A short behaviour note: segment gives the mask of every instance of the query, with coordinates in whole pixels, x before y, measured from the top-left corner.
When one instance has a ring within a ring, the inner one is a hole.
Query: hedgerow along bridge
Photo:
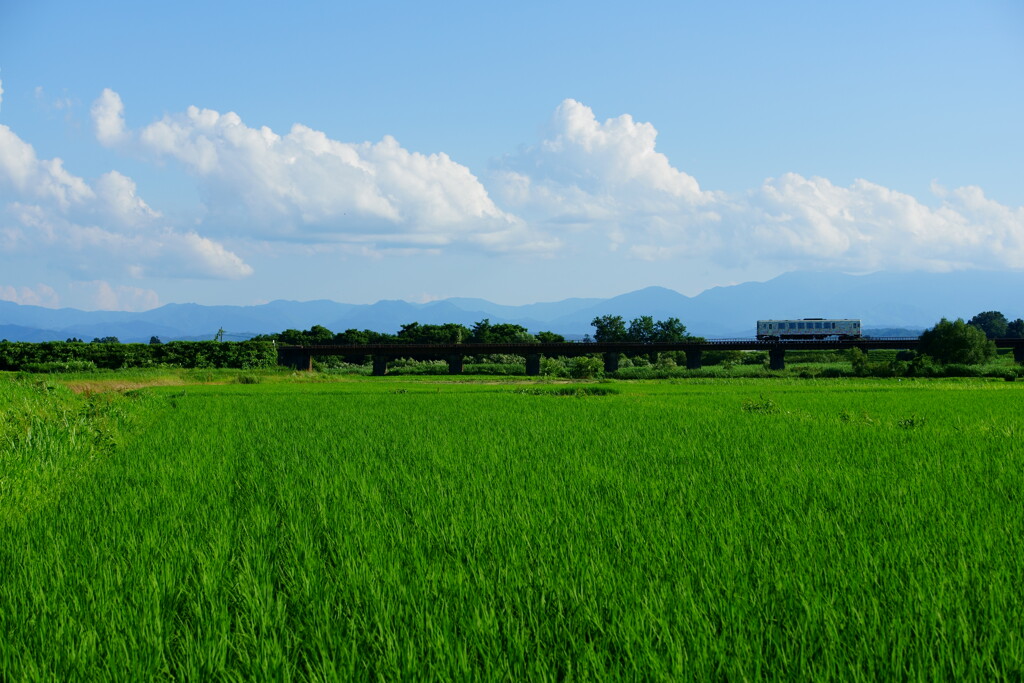
[[[461,374],[465,356],[497,354],[519,355],[525,358],[525,375],[541,375],[541,357],[574,357],[596,354],[603,355],[605,373],[618,370],[620,354],[637,355],[676,351],[685,351],[687,369],[701,369],[703,351],[767,351],[771,370],[785,369],[785,352],[799,350],[825,350],[858,348],[866,352],[873,349],[916,350],[921,342],[918,338],[863,338],[846,340],[796,340],[774,341],[751,339],[730,339],[649,343],[625,342],[484,343],[325,345],[283,345],[278,347],[278,364],[300,370],[312,370],[313,356],[343,356],[361,359],[372,355],[374,376],[386,375],[388,362],[400,358],[419,360],[447,360],[450,374]],[[1024,339],[995,339],[997,348],[1012,348],[1015,361],[1024,365]]]

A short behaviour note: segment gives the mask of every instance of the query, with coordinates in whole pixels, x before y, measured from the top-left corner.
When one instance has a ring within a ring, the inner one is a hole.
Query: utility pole
[[[223,338],[225,333],[224,328],[220,327],[215,337],[215,341],[222,342],[223,342]]]

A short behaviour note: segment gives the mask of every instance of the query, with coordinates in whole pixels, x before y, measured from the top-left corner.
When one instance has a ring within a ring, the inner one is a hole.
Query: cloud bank
[[[709,259],[726,267],[767,260],[782,268],[907,269],[947,269],[977,267],[1024,268],[1024,207],[1008,208],[987,198],[979,187],[965,187],[950,191],[932,186],[940,205],[934,209],[910,196],[861,179],[844,188],[819,177],[806,178],[794,173],[764,180],[761,186],[737,195],[702,190],[694,178],[673,167],[655,147],[657,132],[651,124],[634,122],[628,114],[599,123],[589,107],[568,99],[557,108],[547,136],[537,144],[503,160],[493,177],[493,189],[506,208],[550,234],[583,233],[586,239],[605,239],[609,248],[642,259]]]
[[[136,194],[136,185],[132,179],[116,171],[103,174],[92,183],[67,171],[59,158],[44,160],[38,158],[33,147],[19,138],[9,127],[0,124],[0,254],[27,256],[44,254],[50,263],[65,263],[67,269],[83,274],[108,274],[112,272],[130,276],[155,275],[169,277],[236,278],[251,275],[252,269],[241,258],[218,243],[191,230],[180,230],[161,222],[161,216]]]
[[[701,260],[732,268],[752,263],[772,263],[781,270],[813,267],[858,270],[1024,267],[1024,208],[1005,207],[985,197],[981,188],[933,189],[938,206],[931,207],[913,197],[861,179],[844,188],[825,178],[786,174],[741,194],[707,190],[656,149],[657,129],[626,114],[601,122],[586,105],[568,98],[557,107],[542,140],[500,160],[482,180],[444,153],[426,155],[404,149],[392,136],[375,143],[345,143],[297,123],[285,134],[246,125],[238,115],[193,107],[134,131],[125,127],[123,103],[117,93],[106,89],[91,108],[97,137],[104,145],[129,148],[155,159],[174,159],[195,178],[206,204],[205,227],[214,235],[305,244],[359,246],[368,252],[460,249],[570,256],[596,245],[623,258]]]
[[[0,301],[6,301],[24,305],[28,305],[57,308],[60,300],[57,292],[51,287],[45,284],[39,284],[33,287],[27,286],[17,287],[9,285],[0,285]]]
[[[190,107],[183,113],[167,116],[137,131],[126,130],[121,99],[109,89],[93,105],[92,112],[97,138],[104,145],[130,147],[154,158],[175,160],[197,179],[206,206],[205,223],[219,234],[303,243],[368,245],[377,249],[435,249],[443,247],[466,247],[491,251],[536,251],[553,247],[532,233],[522,221],[497,207],[480,181],[464,166],[442,153],[427,155],[406,150],[390,135],[375,143],[344,143],[299,123],[283,136],[266,127],[248,127],[237,114]]]
[[[193,178],[202,201],[190,219],[169,219],[140,196],[134,179],[114,169],[90,180],[68,171],[60,158],[40,159],[32,146],[0,124],[0,256],[36,258],[59,266],[79,282],[77,295],[88,294],[98,307],[156,305],[154,291],[116,282],[150,277],[241,279],[254,273],[245,254],[337,253],[341,259],[418,254],[514,255],[560,259],[599,258],[594,266],[611,270],[624,261],[716,266],[736,272],[755,265],[759,270],[838,269],[850,271],[1024,267],[1024,207],[1009,207],[990,200],[979,187],[945,188],[935,183],[925,201],[860,178],[843,187],[826,178],[787,173],[743,192],[727,193],[704,187],[657,149],[658,129],[627,114],[601,121],[587,105],[569,98],[558,105],[544,133],[534,143],[495,161],[491,169],[478,175],[443,152],[427,154],[409,150],[389,135],[376,142],[343,142],[299,123],[284,133],[246,124],[238,114],[191,107],[134,129],[126,124],[124,103],[117,92],[105,88],[89,109],[96,139],[101,145],[152,163],[156,170],[175,165]],[[0,285],[0,299],[56,305],[57,295],[46,285]]]

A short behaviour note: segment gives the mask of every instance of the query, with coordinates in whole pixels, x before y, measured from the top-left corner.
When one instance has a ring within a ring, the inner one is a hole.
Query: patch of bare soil
[[[80,380],[65,382],[66,387],[79,394],[89,393],[122,392],[153,386],[179,386],[187,383],[182,379],[174,377],[162,377],[149,380],[133,381],[114,379],[104,380],[100,379],[94,380]]]

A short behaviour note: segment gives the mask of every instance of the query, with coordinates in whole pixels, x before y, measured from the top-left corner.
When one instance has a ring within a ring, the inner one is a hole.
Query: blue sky
[[[1018,269],[1024,267],[1024,5],[1018,2],[538,3],[249,3],[0,2],[0,299],[43,305],[139,310],[170,302],[250,304],[281,298],[364,302],[474,296],[510,304],[584,296],[609,296],[655,284],[693,294],[710,287],[814,268],[864,273],[880,270]]]

